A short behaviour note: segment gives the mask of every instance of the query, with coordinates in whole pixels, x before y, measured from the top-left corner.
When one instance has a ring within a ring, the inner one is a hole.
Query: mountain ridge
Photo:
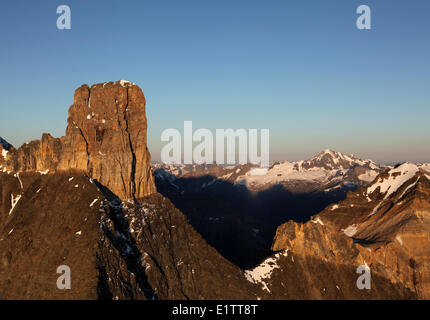
[[[319,246],[321,251],[317,254],[333,260],[332,256],[321,240],[329,237],[344,238],[351,238],[351,246],[359,252],[357,256],[362,263],[366,262],[372,270],[381,274],[394,283],[405,283],[408,289],[415,293],[420,299],[428,299],[430,295],[430,284],[428,256],[430,255],[430,244],[428,236],[430,229],[430,183],[428,173],[420,169],[416,164],[405,163],[380,173],[370,185],[361,187],[354,191],[350,191],[345,200],[328,207],[304,224],[300,224],[290,221],[278,227],[272,246],[273,251],[289,249],[299,254],[314,256],[316,252],[311,252],[305,247],[314,246]],[[320,228],[325,235],[317,238],[303,237],[303,232],[308,233],[315,232]],[[338,252],[346,249],[345,245],[338,243],[331,251]],[[334,256],[344,259],[344,254]]]
[[[182,178],[197,177],[205,175],[212,176],[216,180],[212,184],[224,180],[239,186],[245,186],[252,191],[260,191],[277,184],[283,185],[288,190],[294,192],[301,192],[320,191],[338,189],[342,189],[349,190],[368,183],[374,179],[377,175],[388,167],[383,165],[379,165],[371,160],[363,160],[352,155],[348,156],[338,152],[326,149],[310,159],[291,162],[289,161],[277,162],[272,163],[265,175],[254,175],[252,170],[256,166],[248,165],[179,165],[152,164],[153,172],[161,179],[166,178],[171,182],[177,178]],[[166,173],[171,176],[167,178]]]

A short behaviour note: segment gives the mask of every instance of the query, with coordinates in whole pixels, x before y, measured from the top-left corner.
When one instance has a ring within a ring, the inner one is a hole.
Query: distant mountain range
[[[262,175],[253,175],[254,166],[247,165],[229,166],[205,165],[175,165],[153,164],[154,174],[160,178],[164,177],[173,182],[174,178],[182,178],[209,175],[214,177],[214,181],[201,186],[208,187],[220,180],[225,180],[237,185],[242,185],[253,191],[263,190],[274,185],[281,185],[293,192],[327,191],[344,188],[349,189],[357,187],[370,182],[382,171],[388,167],[386,166],[377,164],[371,160],[363,160],[358,158],[353,155],[345,155],[341,153],[327,149],[318,154],[311,159],[294,162],[285,161],[272,164],[267,173]],[[168,174],[174,177],[168,177]]]

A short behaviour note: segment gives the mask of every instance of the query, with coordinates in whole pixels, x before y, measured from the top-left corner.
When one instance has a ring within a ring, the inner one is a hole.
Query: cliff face
[[[147,121],[145,113],[145,107],[146,101],[141,89],[135,84],[124,81],[117,81],[89,86],[83,85],[75,91],[74,103],[69,110],[68,124],[65,137],[54,138],[48,134],[43,134],[42,139],[28,143],[16,150],[12,148],[0,162],[4,171],[24,172],[33,171],[50,171],[74,169],[82,170],[90,177],[97,180],[121,198],[140,198],[155,192],[155,187],[150,169],[151,156],[147,148]]]
[[[98,299],[97,290],[99,274],[97,270],[97,241],[102,234],[98,223],[99,209],[101,198],[97,189],[82,173],[62,172],[57,174],[23,173],[19,175],[0,173],[0,191],[2,195],[0,211],[0,296],[4,299]],[[73,290],[57,290],[56,282],[60,275],[55,272],[60,265],[66,265],[71,268],[71,273]],[[112,260],[117,255],[113,251]]]
[[[0,204],[0,296],[4,299],[210,299],[256,299],[259,288],[246,280],[242,271],[224,258],[201,237],[187,222],[186,217],[165,198],[158,194],[153,194],[138,201],[121,201],[102,186],[84,176],[81,171],[63,171],[53,174],[26,173],[18,174],[0,173],[0,194],[2,198]],[[56,271],[60,265],[67,265],[71,271],[71,290],[59,290],[56,285],[59,275]]]
[[[306,224],[300,224],[290,221],[280,226],[277,230],[272,247],[273,251],[286,250],[305,259],[323,260],[336,265],[344,265],[354,268],[365,263],[369,266],[373,276],[383,278],[395,286],[402,285],[411,293],[420,299],[430,299],[430,266],[428,259],[430,252],[429,231],[430,227],[430,182],[428,173],[421,170],[415,165],[407,163],[381,174],[368,186],[349,193],[346,200],[328,207]]]
[[[391,272],[388,267],[370,260],[368,251],[357,246],[352,240],[323,219],[317,218],[303,224],[290,221],[280,226],[277,230],[272,249],[277,252],[254,269],[247,271],[248,279],[252,282],[262,285],[266,293],[265,299],[383,299],[417,299],[417,294],[396,277],[390,278]],[[368,264],[371,271],[371,290],[360,290],[356,284],[358,278],[357,267]]]

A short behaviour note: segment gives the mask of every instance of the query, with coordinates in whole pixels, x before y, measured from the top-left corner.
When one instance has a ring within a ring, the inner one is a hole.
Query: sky
[[[57,137],[64,136],[67,123],[67,110],[73,102],[73,91],[82,85],[125,79],[135,83],[141,87],[147,99],[148,143],[153,159],[158,160],[162,146],[161,132],[174,127],[182,133],[184,120],[192,120],[194,128],[270,129],[270,160],[296,160],[308,158],[327,148],[384,163],[407,161],[430,162],[430,40],[430,0],[399,1],[395,0],[281,0],[203,0],[156,0],[26,1],[0,1],[0,135],[16,147],[29,140],[39,139],[44,131]],[[371,8],[372,30],[358,30],[356,8],[364,4]],[[67,4],[71,10],[71,30],[57,30],[57,6]]]

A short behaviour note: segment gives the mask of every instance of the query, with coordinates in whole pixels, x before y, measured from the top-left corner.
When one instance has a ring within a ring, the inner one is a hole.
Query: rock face
[[[370,258],[370,254],[365,247],[359,246],[324,220],[316,218],[305,224],[295,223],[291,221],[279,227],[272,247],[274,251],[283,250],[287,252],[288,256],[275,261],[277,267],[268,279],[262,279],[272,294],[280,298],[285,298],[289,295],[295,294],[304,299],[417,299],[415,291],[406,285],[392,272],[390,267],[380,263],[373,263]],[[358,279],[357,268],[367,264],[371,272],[371,290],[360,290],[356,284]],[[291,289],[292,285],[296,290]]]
[[[23,173],[19,175],[0,173],[0,191],[2,195],[0,211],[0,296],[4,299],[97,299],[98,274],[97,267],[97,242],[102,234],[97,220],[101,197],[95,186],[81,173],[63,172],[56,174]],[[58,277],[57,268],[62,265],[67,265],[71,270],[72,290],[59,290],[56,285]],[[111,260],[116,255],[113,251]]]
[[[318,261],[322,260],[337,266],[343,265],[353,269],[365,263],[369,266],[373,276],[386,280],[375,284],[383,289],[389,283],[394,287],[405,286],[404,297],[416,297],[420,299],[430,299],[430,266],[428,259],[430,252],[429,234],[430,230],[430,174],[412,163],[406,163],[381,173],[369,186],[350,192],[345,200],[337,204],[328,206],[325,210],[303,225],[290,221],[280,226],[277,230],[272,247],[274,251],[285,250],[308,261],[312,259]]]
[[[50,174],[30,173],[14,174],[0,173],[0,194],[2,198],[0,204],[0,296],[4,299],[196,299],[255,299],[260,291],[258,286],[246,281],[243,271],[225,259],[190,226],[183,214],[176,209],[169,200],[158,194],[153,194],[136,201],[121,201],[102,186],[84,176],[81,171],[62,171]],[[71,269],[71,290],[61,290],[57,288],[57,268],[64,265]]]
[[[62,170],[75,169],[82,170],[90,177],[97,180],[121,198],[139,198],[156,192],[150,168],[151,157],[147,147],[147,121],[145,113],[145,98],[140,88],[132,82],[122,81],[98,84],[90,86],[84,85],[77,89],[74,96],[74,103],[69,110],[68,124],[65,137],[55,138],[48,134],[43,134],[42,139],[25,144],[17,150],[13,149],[7,153],[7,157],[0,161],[4,171],[24,172],[31,171]]]

